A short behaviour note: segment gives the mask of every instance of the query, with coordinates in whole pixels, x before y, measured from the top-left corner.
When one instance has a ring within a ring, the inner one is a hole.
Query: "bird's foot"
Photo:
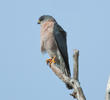
[[[56,63],[55,58],[57,57],[53,57],[51,63]]]
[[[46,60],[47,64],[51,65],[52,63],[56,63],[55,58],[57,57],[54,57]]]
[[[47,65],[48,63],[49,65],[52,60],[52,58],[48,59],[46,61]]]

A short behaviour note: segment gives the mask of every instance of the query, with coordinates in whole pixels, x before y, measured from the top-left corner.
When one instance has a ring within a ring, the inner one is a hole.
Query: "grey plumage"
[[[67,53],[67,40],[66,40],[66,32],[61,28],[61,26],[58,25],[56,22],[54,26],[54,32],[53,32],[55,37],[55,40],[56,40],[57,44],[59,50],[63,59],[63,63],[66,63],[64,64],[65,66],[64,67],[66,67],[64,68],[67,72],[65,72],[66,75],[70,77],[70,68],[69,68],[69,62],[68,62],[68,53]],[[66,69],[65,68],[66,68]],[[63,69],[62,69],[63,70]]]
[[[42,52],[46,52],[48,53],[50,57],[55,57],[56,55],[56,64],[65,75],[69,77],[71,76],[70,71],[68,59],[67,46],[66,33],[60,25],[59,26],[55,19],[52,16],[46,15],[42,16],[39,19],[40,22],[38,23],[41,24],[41,50]],[[66,84],[69,89],[71,89],[71,87],[67,84]]]

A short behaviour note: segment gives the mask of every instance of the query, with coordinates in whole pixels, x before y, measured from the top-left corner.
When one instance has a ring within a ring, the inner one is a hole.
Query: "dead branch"
[[[110,77],[109,77],[107,85],[106,94],[106,100],[110,100]]]
[[[73,54],[74,62],[73,71],[74,75],[73,73],[73,78],[75,82],[73,82],[77,85],[75,85],[73,93],[71,95],[75,98],[77,98],[77,100],[86,100],[85,96],[84,95],[83,91],[80,85],[79,79],[78,75],[79,77],[79,62],[78,64],[79,59],[78,61],[79,55],[79,50],[76,50],[75,48],[74,52],[74,56]]]
[[[79,68],[78,63],[79,51],[75,49],[74,51],[74,55],[73,56],[74,60],[73,73],[74,71],[73,75],[73,79],[78,80],[79,71],[78,70],[78,66]]]
[[[62,74],[64,73],[54,64],[51,64],[50,68],[51,68],[54,73],[65,83],[71,85],[69,86],[73,87],[74,91],[71,95],[72,96],[75,98],[77,98],[77,100],[86,100],[85,96],[84,95],[83,91],[78,80],[78,61],[79,51],[78,50],[74,50],[74,74],[73,78],[71,78],[64,75],[66,74]]]

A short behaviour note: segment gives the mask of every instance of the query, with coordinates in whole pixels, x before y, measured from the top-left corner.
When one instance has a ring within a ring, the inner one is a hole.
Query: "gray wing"
[[[66,32],[61,28],[61,26],[56,23],[55,22],[54,29],[54,36],[59,50],[62,56],[66,66],[65,66],[67,71],[70,77],[70,71],[68,59],[67,46],[66,36]]]

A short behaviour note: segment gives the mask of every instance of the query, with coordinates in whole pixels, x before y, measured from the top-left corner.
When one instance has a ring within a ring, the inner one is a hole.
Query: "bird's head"
[[[48,15],[44,15],[40,17],[38,21],[38,24],[41,24],[47,21],[55,21],[55,20],[52,16]]]

